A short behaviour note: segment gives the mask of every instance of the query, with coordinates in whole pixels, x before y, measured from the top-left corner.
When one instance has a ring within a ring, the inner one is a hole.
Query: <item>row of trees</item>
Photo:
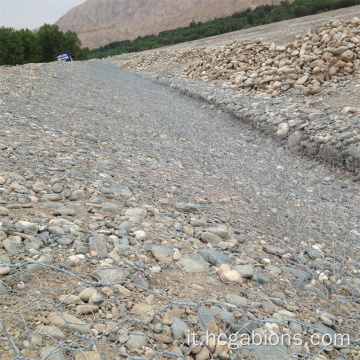
[[[217,19],[203,23],[202,22],[196,23],[193,21],[189,26],[162,32],[157,35],[150,35],[138,38],[132,41],[128,40],[113,42],[109,44],[90,51],[90,58],[101,58],[131,52],[135,52],[185,42],[239,30],[255,26],[262,25],[318,13],[356,5],[360,4],[360,0],[296,0],[291,3],[284,1],[279,6],[271,5],[266,5],[260,6],[253,10],[249,9],[241,12],[237,12],[229,17]]]
[[[11,65],[41,62],[48,62],[56,60],[56,53],[63,51],[67,51],[73,53],[77,59],[82,60],[88,59],[90,50],[87,48],[81,48],[81,42],[76,33],[72,31],[62,32],[57,25],[53,25],[45,24],[38,30],[34,32],[27,29],[16,30],[12,28],[0,27],[0,65]]]

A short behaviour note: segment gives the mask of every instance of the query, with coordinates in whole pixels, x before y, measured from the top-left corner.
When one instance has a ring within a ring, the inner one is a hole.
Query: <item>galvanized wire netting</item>
[[[359,191],[350,174],[312,158],[289,154],[286,150],[240,121],[201,107],[198,103],[131,73],[120,73],[105,62],[60,63],[1,68],[0,189],[0,241],[0,355],[1,359],[236,359],[355,359],[360,357],[359,328],[360,304],[359,215]]]

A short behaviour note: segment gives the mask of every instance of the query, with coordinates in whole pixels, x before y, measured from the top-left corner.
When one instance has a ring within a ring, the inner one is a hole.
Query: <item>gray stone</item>
[[[286,272],[288,272],[294,275],[300,280],[306,281],[306,282],[311,278],[311,274],[307,272],[300,269],[290,267],[282,266],[281,269]]]
[[[158,246],[152,246],[151,251],[155,258],[160,262],[168,261],[172,261],[173,251],[170,247],[166,246],[160,246],[162,245]]]
[[[29,272],[31,273],[35,273],[44,272],[46,271],[46,267],[44,265],[38,264],[28,264],[26,267]]]
[[[90,237],[89,238],[89,250],[91,251],[95,251],[99,254],[98,255],[106,256],[108,254],[107,247],[107,243],[104,237],[104,236],[96,234]]]
[[[8,295],[8,291],[4,284],[0,282],[0,296],[4,295]]]
[[[332,341],[333,341],[337,340],[336,335],[337,337],[337,334],[335,330],[334,330],[330,327],[322,323],[320,323],[316,325],[316,331],[322,334],[324,334],[330,337]]]
[[[198,252],[198,254],[204,258],[207,262],[214,266],[219,266],[223,263],[231,264],[232,263],[232,259],[227,255],[221,252],[216,251],[211,249],[205,249]]]
[[[57,238],[56,242],[61,245],[68,246],[72,244],[74,240],[70,238],[64,237],[62,237],[58,239]]]
[[[198,211],[199,210],[199,206],[195,204],[191,203],[179,202],[176,204],[176,208],[179,212],[180,211],[187,213],[193,213]]]
[[[258,325],[255,321],[249,320],[243,320],[238,323],[234,324],[230,327],[230,331],[233,333],[242,334],[246,334],[250,335],[253,331],[259,327],[259,323]]]
[[[249,265],[237,265],[232,268],[237,271],[243,278],[250,278],[254,275],[255,271],[255,269],[253,266]]]
[[[225,298],[226,301],[231,304],[240,307],[247,306],[248,302],[248,300],[247,298],[232,294],[227,294]]]
[[[252,346],[248,347],[249,350],[253,350],[256,359],[261,360],[285,360],[289,359],[286,346],[282,345],[255,345],[257,346]]]
[[[200,325],[202,326],[206,326],[210,321],[214,319],[214,316],[212,311],[208,308],[204,306],[202,306],[198,308],[198,320]]]
[[[46,358],[46,360],[66,360],[66,358],[63,353],[61,349],[56,347],[46,346],[41,352],[41,358],[44,359]]]
[[[201,241],[205,243],[218,243],[222,241],[222,238],[212,233],[208,232],[205,232],[200,235],[200,237]]]
[[[170,328],[172,333],[175,340],[181,340],[185,338],[185,331],[189,330],[187,325],[184,321],[179,318],[175,316],[173,316],[173,322]]]
[[[190,273],[195,273],[207,271],[209,267],[207,263],[204,259],[204,258],[197,254],[194,255],[188,258],[186,257],[182,257],[178,262],[178,264],[182,267],[185,272]]]
[[[319,258],[323,258],[323,254],[314,249],[310,249],[305,252],[309,255],[310,258],[315,259]]]
[[[224,310],[217,306],[214,306],[210,309],[212,313],[216,318],[218,316],[223,319],[224,322],[228,324],[234,324],[235,322],[235,318],[233,314],[225,310]]]
[[[17,244],[13,243],[10,239],[5,239],[2,243],[6,251],[10,253],[15,254],[19,253],[21,248],[19,244]]]
[[[280,256],[285,254],[286,252],[287,251],[283,248],[281,248],[269,245],[264,245],[263,248],[264,251],[270,254],[275,255],[280,255]]]
[[[208,225],[207,221],[203,220],[195,220],[190,223],[190,225],[193,227],[205,227],[203,228],[209,227],[209,223]]]
[[[287,147],[290,149],[294,149],[300,145],[303,135],[301,131],[294,131],[288,138],[287,143]]]
[[[11,267],[7,266],[0,266],[0,277],[3,276],[4,276],[10,273],[11,271]]]
[[[120,282],[126,280],[127,275],[127,271],[119,268],[111,267],[113,268],[101,268],[93,272],[93,276],[100,281],[105,282],[113,283]]]
[[[303,330],[303,329],[302,325],[292,321],[289,322],[289,327],[293,332],[297,333],[302,334]]]
[[[115,203],[106,202],[102,204],[102,208],[107,211],[109,211],[116,212],[120,210],[120,206],[119,205]]]
[[[148,289],[150,288],[150,284],[149,280],[145,278],[139,277],[140,278],[136,278],[133,282],[133,284],[142,288]]]
[[[271,280],[266,276],[260,273],[256,272],[252,275],[251,279],[260,283],[261,284],[267,284],[271,282]]]
[[[133,332],[129,337],[129,338],[126,343],[127,347],[128,347],[131,349],[140,349],[143,347],[148,345],[148,342],[146,337],[143,333],[137,332]]]
[[[96,292],[93,288],[86,288],[79,293],[79,297],[83,302],[87,303],[92,295]]]
[[[50,322],[52,324],[56,326],[63,327],[67,328],[75,332],[78,332],[83,335],[91,333],[90,332],[90,326],[87,326],[85,322],[72,315],[65,312],[63,312],[59,314],[55,312],[51,312],[48,316],[47,318]]]

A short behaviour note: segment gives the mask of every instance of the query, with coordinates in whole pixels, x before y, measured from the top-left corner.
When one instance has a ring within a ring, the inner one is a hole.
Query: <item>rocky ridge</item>
[[[132,40],[140,36],[155,34],[160,32],[187,26],[192,22],[206,21],[231,15],[235,12],[244,10],[248,7],[252,8],[269,3],[269,0],[254,0],[250,3],[246,0],[163,0],[88,0],[82,4],[73,8],[55,23],[64,31],[71,30],[76,31],[84,46],[92,48],[103,46],[111,42],[126,40]],[[270,4],[279,4],[281,0],[272,0]]]

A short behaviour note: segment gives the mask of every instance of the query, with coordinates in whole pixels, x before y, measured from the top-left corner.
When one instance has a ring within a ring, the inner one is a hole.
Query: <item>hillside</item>
[[[84,46],[93,48],[107,44],[114,41],[129,39],[134,39],[140,35],[156,34],[162,31],[189,25],[190,21],[205,21],[219,17],[231,15],[235,12],[269,3],[274,4],[279,4],[281,0],[185,0],[181,1],[175,0],[89,0],[73,8],[56,22],[62,31],[73,30],[77,32]]]

